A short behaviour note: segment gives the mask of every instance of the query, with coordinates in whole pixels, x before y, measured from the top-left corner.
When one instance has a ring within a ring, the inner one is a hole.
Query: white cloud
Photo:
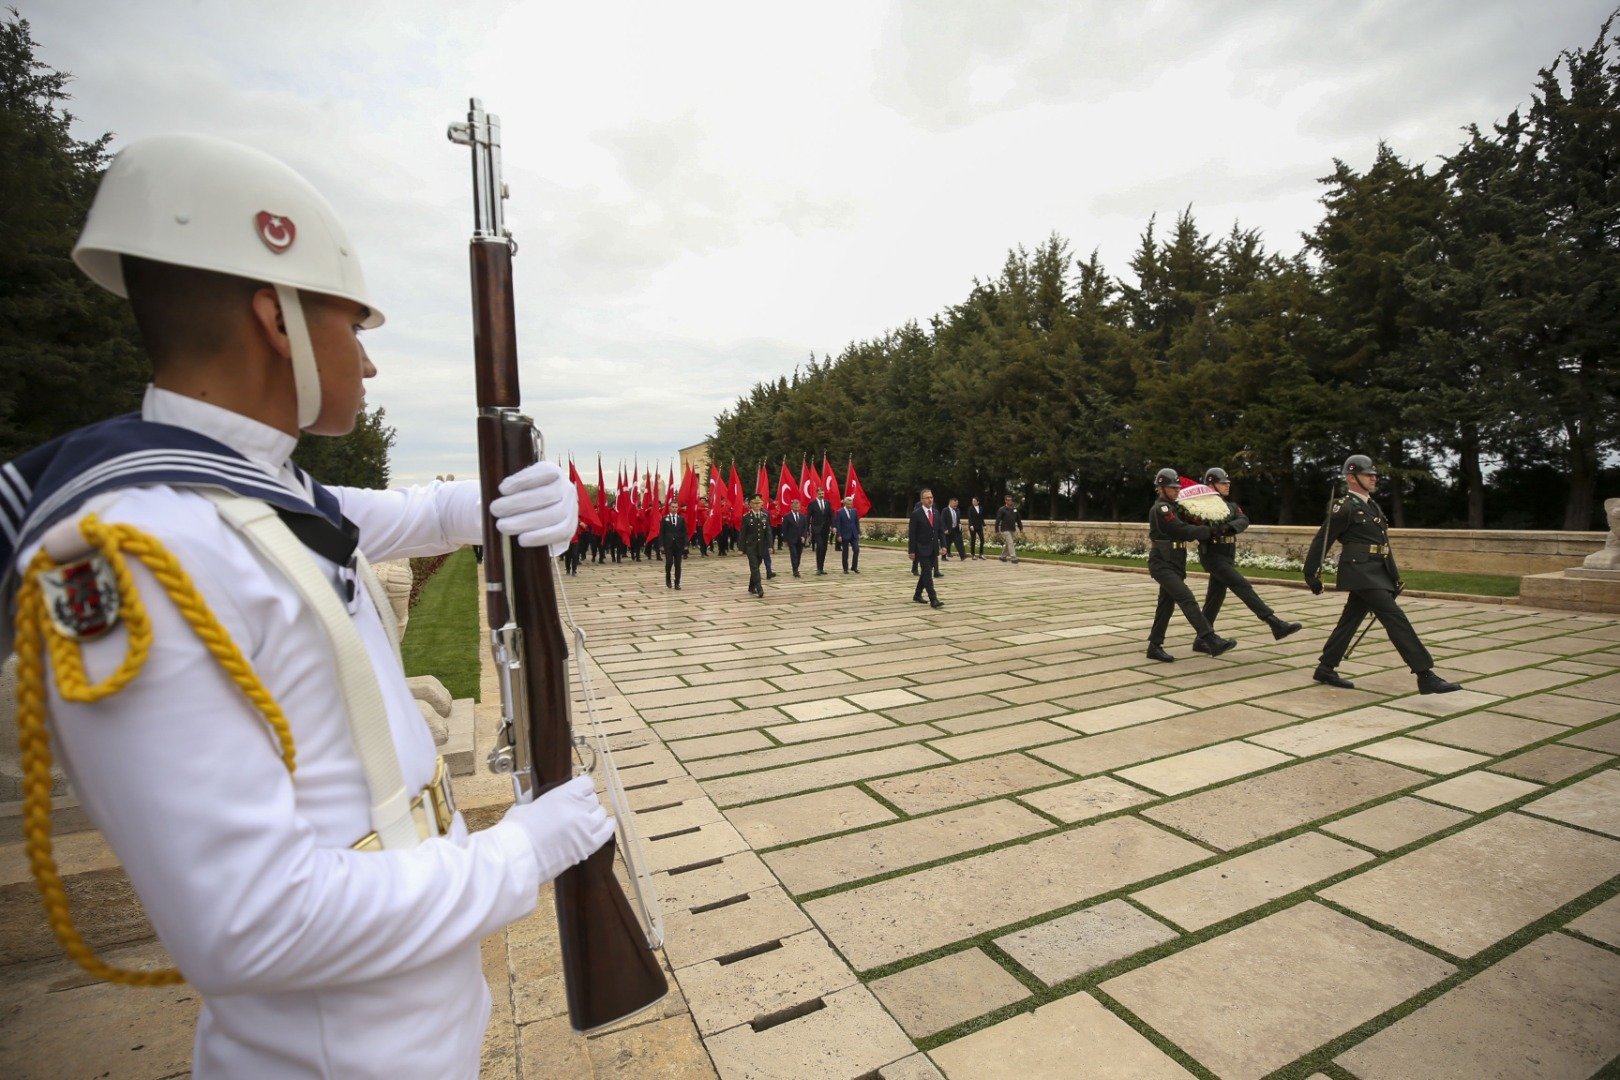
[[[1337,155],[1362,168],[1385,137],[1403,157],[1427,162],[1457,146],[1463,124],[1488,123],[1527,101],[1536,69],[1593,39],[1611,0],[1284,3],[1280,0],[1150,0],[1142,4],[896,0],[885,7],[855,0],[794,7],[753,3],[631,4],[362,2],[112,4],[107,0],[55,0],[24,11],[47,63],[72,71],[80,136],[189,129],[238,138],[283,157],[321,187],[346,220],[388,324],[367,340],[381,371],[369,394],[398,429],[395,474],[402,480],[473,471],[466,152],[444,138],[473,93],[503,117],[511,226],[521,245],[515,276],[526,401],[555,453],[660,461],[712,431],[712,416],[762,380],[960,301],[973,277],[996,274],[1008,248],[1059,233],[1121,274],[1150,214],[1166,218],[1191,205],[1203,229],[1222,234],[1237,219],[1286,252],[1319,217],[1320,178]]]

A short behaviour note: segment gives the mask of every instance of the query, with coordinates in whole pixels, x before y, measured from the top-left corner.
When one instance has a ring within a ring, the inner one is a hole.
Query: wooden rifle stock
[[[484,517],[486,607],[502,683],[503,733],[490,762],[495,771],[512,771],[518,798],[525,802],[572,779],[574,769],[567,640],[562,622],[554,564],[548,549],[519,547],[498,531],[492,514]],[[450,139],[473,146],[477,228],[470,246],[478,415],[477,426],[481,487],[486,507],[498,496],[504,478],[534,463],[540,454],[534,422],[521,414],[511,262],[514,247],[500,224],[499,127],[474,100],[467,125],[452,125]],[[557,877],[554,888],[570,1026],[581,1032],[597,1029],[643,1010],[668,994],[662,968],[614,873],[616,843],[612,837],[601,849]]]

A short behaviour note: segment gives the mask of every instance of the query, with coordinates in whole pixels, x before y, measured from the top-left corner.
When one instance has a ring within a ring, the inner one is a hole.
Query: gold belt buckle
[[[421,840],[448,835],[453,821],[455,810],[451,780],[443,755],[437,757],[433,780],[410,802],[410,812]],[[355,851],[383,851],[380,836],[374,830],[351,846]],[[432,816],[428,817],[429,808]]]

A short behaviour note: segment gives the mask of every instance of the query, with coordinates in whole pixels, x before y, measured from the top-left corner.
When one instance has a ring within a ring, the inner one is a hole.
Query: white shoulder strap
[[[363,765],[372,802],[371,822],[385,849],[410,848],[420,843],[376,675],[361,639],[335,589],[307,551],[269,505],[259,500],[209,491],[221,515],[294,586],[319,619],[332,646],[355,749]],[[361,555],[356,563],[374,605],[382,588]],[[382,614],[388,609],[379,605],[379,615],[387,631],[390,620]],[[397,655],[397,630],[388,633]]]

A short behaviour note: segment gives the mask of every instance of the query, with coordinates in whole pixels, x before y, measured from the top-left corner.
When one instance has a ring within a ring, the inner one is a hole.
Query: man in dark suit
[[[843,505],[835,516],[835,529],[839,542],[842,555],[843,569],[845,573],[853,572],[858,574],[859,543],[860,539],[859,516],[854,506],[853,496],[845,496],[842,501]]]
[[[959,561],[966,561],[967,556],[962,537],[962,515],[957,498],[951,497],[942,515],[944,525],[942,558],[950,560],[950,548],[954,543]]]
[[[939,512],[935,510],[933,494],[930,489],[923,489],[919,504],[910,517],[908,525],[908,550],[920,576],[913,597],[915,602],[922,603],[924,591],[932,608],[943,607],[936,593],[933,579],[939,544]]]
[[[680,589],[683,562],[688,550],[689,537],[685,518],[672,506],[660,525],[659,538],[665,557],[666,588]]]
[[[982,561],[985,542],[985,515],[977,497],[973,497],[965,514],[969,530],[969,552],[973,558]]]
[[[803,547],[809,534],[809,518],[802,512],[800,500],[793,499],[789,513],[783,516],[780,527],[782,540],[787,544],[790,557],[793,578],[800,577],[800,563]]]
[[[1316,682],[1349,690],[1354,685],[1335,671],[1368,611],[1378,618],[1396,649],[1415,676],[1420,694],[1450,693],[1462,688],[1433,672],[1433,659],[1395,599],[1404,588],[1389,542],[1388,523],[1372,497],[1380,476],[1369,457],[1358,454],[1348,457],[1343,469],[1348,494],[1331,502],[1328,517],[1315,536],[1305,559],[1304,577],[1314,595],[1323,592],[1320,571],[1328,550],[1336,541],[1342,548],[1335,588],[1348,594],[1339,622],[1327,640],[1313,676]]]
[[[808,510],[811,527],[811,538],[815,550],[817,574],[822,576],[826,573],[824,566],[832,521],[833,511],[820,485],[814,487],[816,497],[812,501]]]

